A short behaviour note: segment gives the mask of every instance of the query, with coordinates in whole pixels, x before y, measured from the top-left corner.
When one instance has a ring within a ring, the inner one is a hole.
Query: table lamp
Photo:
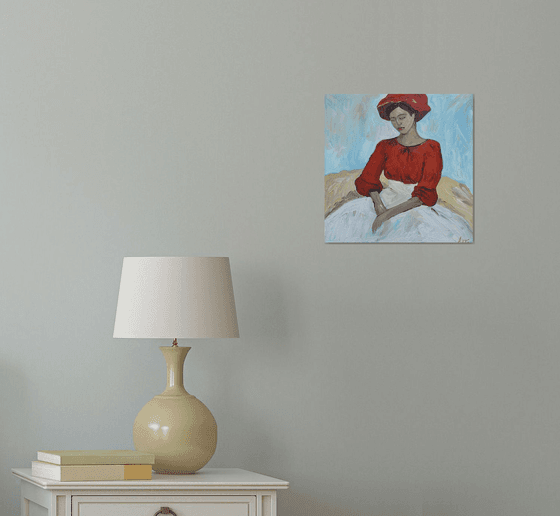
[[[205,465],[215,452],[217,441],[217,425],[209,409],[194,396],[188,393],[183,386],[183,367],[186,356],[191,348],[177,346],[177,338],[234,338],[239,336],[231,276],[229,257],[125,257],[123,264],[113,337],[118,338],[173,339],[172,345],[160,347],[167,365],[167,387],[163,393],[156,396],[142,408],[135,420],[133,428],[133,438],[135,449],[155,454],[154,472],[176,474],[194,473]]]

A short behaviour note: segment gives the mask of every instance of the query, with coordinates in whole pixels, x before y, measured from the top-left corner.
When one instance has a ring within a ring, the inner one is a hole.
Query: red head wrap
[[[390,120],[388,109],[393,104],[401,102],[406,104],[416,112],[415,122],[421,120],[431,109],[428,104],[428,99],[426,94],[389,94],[378,103],[377,108],[381,119]]]

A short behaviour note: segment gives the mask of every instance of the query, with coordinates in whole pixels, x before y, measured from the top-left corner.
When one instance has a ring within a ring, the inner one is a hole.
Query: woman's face
[[[401,135],[407,134],[413,126],[415,121],[415,115],[411,115],[406,111],[399,107],[396,107],[390,114],[390,120],[394,127],[398,130]]]

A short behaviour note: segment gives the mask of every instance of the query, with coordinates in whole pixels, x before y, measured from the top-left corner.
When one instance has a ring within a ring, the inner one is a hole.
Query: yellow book
[[[32,475],[58,481],[96,481],[119,480],[150,480],[152,473],[152,465],[122,464],[100,465],[59,465],[37,461],[32,461]]]
[[[116,464],[114,465],[131,464],[155,464],[155,456],[149,453],[132,450],[51,450],[49,451],[38,451],[37,456],[38,461],[59,465],[92,465],[96,464],[105,465]]]

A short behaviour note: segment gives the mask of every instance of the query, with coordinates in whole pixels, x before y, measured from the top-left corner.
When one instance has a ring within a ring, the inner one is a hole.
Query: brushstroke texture
[[[398,133],[390,123],[380,118],[376,109],[377,103],[387,94],[369,95],[356,95],[336,94],[325,96],[325,175],[363,168],[380,140],[396,137]],[[473,192],[473,96],[469,94],[428,94],[428,101],[432,111],[417,124],[419,134],[424,138],[433,139],[440,143],[444,162],[443,175],[464,184]]]

